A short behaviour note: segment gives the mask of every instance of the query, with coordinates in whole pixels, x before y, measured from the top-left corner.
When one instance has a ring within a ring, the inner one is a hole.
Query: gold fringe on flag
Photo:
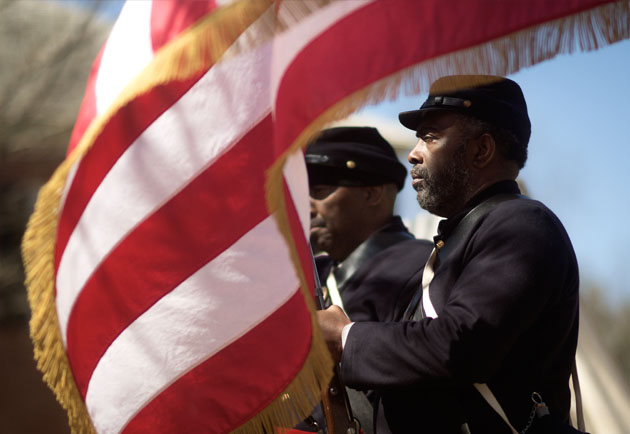
[[[313,332],[310,351],[300,371],[283,392],[267,406],[259,411],[255,416],[232,433],[239,434],[264,434],[281,432],[283,428],[289,429],[306,418],[321,399],[321,391],[331,382],[333,371],[333,363],[313,314],[311,316],[311,324]],[[302,292],[311,311],[314,311],[312,296],[302,285]],[[301,268],[297,271],[302,274]]]
[[[395,99],[401,89],[407,96],[429,91],[429,85],[439,77],[457,74],[486,74],[504,76],[564,54],[592,51],[625,39],[630,38],[630,1],[622,0],[609,3],[572,15],[539,24],[487,42],[425,61],[396,74],[399,85],[395,83],[388,91],[388,98]],[[372,97],[366,103],[375,103],[382,100]]]
[[[66,177],[75,157],[64,161],[47,184],[41,188],[22,243],[22,254],[26,277],[26,285],[28,298],[31,309],[30,333],[34,348],[34,355],[38,369],[42,372],[44,380],[56,395],[57,399],[68,414],[69,425],[74,433],[92,433],[93,428],[75,383],[62,342],[55,305],[55,290],[54,253],[60,201]]]
[[[324,0],[291,3],[285,14],[275,14],[274,0],[241,0],[221,8],[204,18],[161,49],[144,71],[128,84],[105,113],[93,120],[77,147],[56,170],[52,177],[40,190],[22,242],[22,256],[25,270],[27,294],[31,309],[30,332],[34,347],[34,356],[45,381],[68,414],[69,426],[74,434],[93,433],[94,429],[84,403],[77,388],[61,338],[55,303],[55,282],[54,255],[59,217],[64,189],[71,169],[84,155],[116,112],[140,95],[159,85],[175,80],[185,80],[201,72],[222,59],[230,47],[234,52],[250,49],[307,16],[329,2]],[[318,378],[329,369],[329,356],[318,357],[318,351],[312,349],[307,360],[308,367],[288,386],[288,390],[320,388]],[[246,39],[238,38],[256,21],[260,22],[256,35]],[[306,395],[308,403],[296,400],[301,408],[312,408],[316,398]]]

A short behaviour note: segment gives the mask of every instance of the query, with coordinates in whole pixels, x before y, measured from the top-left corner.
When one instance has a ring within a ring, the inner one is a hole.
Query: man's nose
[[[317,215],[317,211],[315,207],[314,199],[310,197],[309,196],[310,208],[310,218],[312,219]]]
[[[420,150],[421,141],[419,140],[412,150],[410,152],[408,155],[408,162],[414,165],[420,164],[424,161],[423,160]]]

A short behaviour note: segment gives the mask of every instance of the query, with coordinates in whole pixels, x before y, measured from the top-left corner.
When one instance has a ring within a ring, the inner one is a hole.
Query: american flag
[[[417,93],[440,75],[464,72],[507,74],[573,48],[583,36],[585,50],[628,37],[628,3],[591,0],[528,1],[454,0],[247,1],[153,1],[128,1],[93,66],[66,160],[41,192],[23,244],[32,313],[31,326],[39,367],[69,414],[72,431],[106,433],[271,432],[275,426],[289,427],[310,411],[331,375],[331,362],[311,318],[312,264],[308,247],[309,212],[307,180],[301,150],[320,127],[368,103],[395,96],[402,85]]]

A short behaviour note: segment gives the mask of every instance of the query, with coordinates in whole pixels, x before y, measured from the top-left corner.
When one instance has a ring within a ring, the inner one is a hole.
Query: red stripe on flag
[[[186,29],[191,26],[204,16],[216,8],[216,0],[198,0],[186,2],[182,2],[177,0],[161,0],[159,1],[153,1],[151,13],[151,38],[153,50],[155,52]]]
[[[59,262],[69,239],[90,199],[111,168],[120,157],[147,128],[180,98],[201,78],[202,74],[182,82],[171,82],[166,85],[158,86],[145,94],[141,95],[119,110],[108,122],[101,133],[81,161],[68,193],[59,221],[55,251],[55,269],[58,269]]]
[[[285,73],[278,91],[275,111],[277,122],[275,144],[275,152],[282,153],[309,124],[332,105],[375,82],[403,69],[433,58],[477,45],[537,24],[582,11],[607,2],[603,0],[580,1],[576,0],[552,2],[545,0],[507,2],[480,0],[449,1],[437,0],[398,0],[394,2],[381,0],[370,4],[343,18],[306,46],[294,60]],[[309,104],[303,104],[305,96]],[[446,28],[455,31],[441,31]]]
[[[312,332],[309,312],[299,291],[281,307],[242,337],[179,379],[144,407],[122,432],[127,433],[184,433],[188,432],[219,433],[229,433],[262,410],[278,396],[298,373],[309,353]],[[270,340],[269,336],[277,336],[276,340]]]
[[[267,116],[238,143],[174,197],[139,226],[122,241],[91,277],[78,297],[69,319],[67,337],[67,351],[79,390],[84,397],[92,373],[98,361],[115,338],[140,315],[162,297],[219,254],[268,216],[264,192],[265,178],[264,172],[272,163],[272,157],[266,148],[260,145],[260,138],[272,136],[271,116]]]
[[[83,135],[97,114],[96,103],[96,96],[95,89],[97,76],[105,46],[104,44],[96,58],[93,64],[89,75],[83,100],[73,129],[67,152],[68,156],[71,152],[78,144]]]

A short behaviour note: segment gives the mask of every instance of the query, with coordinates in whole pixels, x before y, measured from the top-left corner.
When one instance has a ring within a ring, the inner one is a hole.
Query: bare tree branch
[[[29,314],[24,292],[20,250],[20,242],[38,187],[52,172],[63,157],[84,90],[91,64],[105,39],[111,24],[95,17],[95,13],[101,6],[100,0],[91,2],[90,9],[70,7],[57,2],[28,0],[0,0],[0,61],[3,66],[0,70],[0,323],[13,319],[26,318]]]

